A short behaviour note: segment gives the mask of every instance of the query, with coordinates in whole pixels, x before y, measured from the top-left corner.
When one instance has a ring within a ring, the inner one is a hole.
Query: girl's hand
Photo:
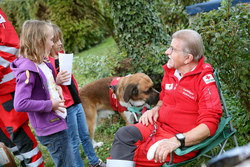
[[[57,75],[56,80],[56,84],[59,85],[60,85],[65,82],[69,81],[70,77],[70,73],[69,73],[66,71],[60,71]]]
[[[59,95],[60,99],[64,100],[64,97],[62,92],[62,88],[58,85],[56,85],[56,89]]]
[[[63,113],[64,113],[63,109],[61,108],[66,108],[66,106],[64,104],[65,100],[58,100],[51,98],[52,104],[52,110],[55,111],[57,110]]]

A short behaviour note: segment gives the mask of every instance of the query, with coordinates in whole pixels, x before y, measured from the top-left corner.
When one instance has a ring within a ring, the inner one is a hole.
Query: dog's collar
[[[117,77],[113,79],[109,86],[110,89],[112,93],[116,93],[116,90],[117,86],[116,86],[119,82],[122,77]]]
[[[116,87],[117,89],[116,85],[120,82],[118,81],[123,77],[117,77],[113,79],[109,86],[109,93],[110,103],[114,111],[122,112],[127,111],[127,108],[121,105],[117,98],[116,93]]]

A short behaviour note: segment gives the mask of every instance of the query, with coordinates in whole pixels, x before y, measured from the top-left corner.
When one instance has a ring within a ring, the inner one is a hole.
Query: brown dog
[[[159,93],[153,87],[153,83],[149,76],[143,73],[138,73],[130,75],[124,77],[109,77],[100,79],[86,85],[79,90],[81,101],[85,112],[91,139],[94,147],[99,147],[103,144],[102,142],[96,143],[94,140],[94,135],[97,119],[98,112],[102,110],[109,110],[116,111],[118,110],[120,114],[125,121],[127,125],[134,123],[134,119],[132,113],[128,112],[123,108],[132,107],[140,107],[145,106],[149,107],[149,105],[154,105],[158,102],[159,98]],[[117,101],[111,102],[111,97]],[[117,84],[113,84],[113,82],[117,82]]]

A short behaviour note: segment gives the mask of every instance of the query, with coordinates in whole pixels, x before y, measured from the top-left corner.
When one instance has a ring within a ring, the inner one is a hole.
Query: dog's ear
[[[128,102],[131,97],[137,95],[138,95],[138,90],[137,85],[133,84],[129,84],[125,89],[124,96],[123,97],[125,102]]]

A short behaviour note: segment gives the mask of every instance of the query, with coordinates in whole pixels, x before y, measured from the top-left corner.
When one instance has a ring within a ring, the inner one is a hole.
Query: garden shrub
[[[250,122],[249,105],[249,85],[250,87],[249,78],[249,39],[249,10],[250,4],[239,4],[233,7],[224,1],[222,7],[218,10],[214,10],[207,13],[203,13],[199,14],[194,18],[190,28],[196,30],[202,35],[205,47],[205,55],[207,59],[206,61],[213,65],[214,68],[218,71],[223,88],[223,93],[225,97],[229,112],[233,115],[233,123],[237,130],[236,137],[238,141],[239,145],[246,145],[249,141]],[[230,148],[234,147],[232,140],[230,143]]]
[[[107,29],[106,25],[90,16],[89,12],[84,6],[85,1],[58,0],[28,0],[12,1],[4,0],[0,2],[2,10],[7,13],[6,14],[9,19],[15,28],[19,35],[22,25],[25,20],[34,19],[50,21],[58,25],[61,29],[64,35],[65,45],[65,50],[68,52],[79,52],[89,48],[101,42],[111,31]]]
[[[131,68],[126,68],[122,63],[119,67],[125,67],[117,71],[121,74],[119,75],[124,75],[128,73],[143,72],[150,76],[155,83],[159,85],[161,78],[162,80],[163,70],[161,65],[165,64],[167,56],[163,55],[166,48],[164,48],[164,44],[167,44],[167,40],[168,39],[167,33],[163,32],[163,27],[161,21],[154,8],[155,1],[141,0],[132,0],[128,1],[116,0],[110,0],[112,15],[114,20],[115,32],[115,40],[117,44],[121,51],[121,57],[131,63]]]
[[[208,0],[184,0],[186,1],[180,0],[173,1],[171,0],[156,0],[158,1],[156,4],[156,8],[158,12],[164,27],[164,30],[170,35],[171,35],[178,30],[187,28],[189,24],[188,16],[186,12],[186,6],[192,5],[194,4],[203,2]]]
[[[30,19],[30,15],[27,6],[27,2],[25,0],[13,1],[6,0],[2,0],[0,3],[1,8],[6,15],[9,21],[11,22],[17,33],[18,34],[20,34],[23,22]]]
[[[195,30],[199,32],[203,37],[204,43],[206,50],[205,54],[208,62],[212,64],[214,68],[218,70],[221,80],[228,86],[228,90],[232,93],[235,94],[247,111],[250,111],[249,101],[250,97],[249,92],[250,85],[249,74],[250,69],[249,50],[249,11],[250,4],[239,4],[233,7],[226,5],[222,6],[219,10],[214,10],[207,13],[203,13],[199,14],[194,18],[190,28]]]
[[[49,18],[52,22],[56,24],[62,29],[64,36],[65,43],[65,47],[67,52],[72,52],[76,53],[84,50],[90,48],[90,47],[99,43],[103,40],[106,32],[105,28],[104,28],[98,24],[99,23],[94,20],[90,19],[83,6],[83,2],[79,1],[75,1],[67,0],[61,1],[58,4],[58,0],[51,0],[50,2],[49,0],[50,13]]]

